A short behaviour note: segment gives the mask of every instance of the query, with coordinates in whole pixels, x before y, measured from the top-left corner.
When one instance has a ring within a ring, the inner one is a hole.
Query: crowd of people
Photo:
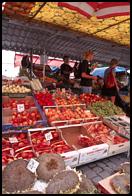
[[[77,78],[81,80],[80,83],[81,89],[83,93],[92,93],[92,90],[93,82],[97,82],[101,81],[100,84],[103,80],[103,82],[101,85],[102,89],[101,90],[101,94],[105,97],[110,98],[111,101],[114,102],[116,97],[119,93],[120,88],[120,84],[118,82],[116,78],[115,71],[114,72],[115,69],[119,64],[118,60],[113,58],[110,62],[109,64],[109,68],[107,69],[106,70],[104,74],[104,78],[100,78],[99,76],[94,76],[89,73],[98,65],[93,63],[94,56],[93,51],[88,50],[90,51],[85,52],[83,58],[83,60],[79,63],[76,62],[73,68],[69,65],[69,58],[70,57],[66,56],[63,58],[64,62],[61,66],[60,68],[60,72],[62,77],[63,83],[67,86],[71,86],[71,82],[69,78],[70,74],[70,73],[74,72],[75,79],[76,78]]]
[[[90,51],[85,52],[83,56],[83,60],[80,63],[76,62],[74,66],[75,67],[72,67],[69,65],[70,59],[68,56],[64,56],[63,59],[64,63],[60,66],[60,69],[57,74],[61,77],[61,83],[62,87],[67,88],[71,88],[74,84],[74,80],[70,79],[70,74],[74,72],[74,76],[76,79],[80,79],[80,83],[81,89],[83,93],[92,93],[93,88],[92,90],[93,83],[97,83],[100,84],[101,90],[101,94],[106,97],[111,99],[112,102],[116,102],[115,101],[116,96],[119,94],[120,85],[117,80],[116,77],[114,69],[117,67],[119,63],[118,60],[113,58],[110,62],[109,64],[109,68],[106,69],[104,74],[104,78],[100,78],[99,76],[95,76],[91,75],[91,71],[98,66],[96,62],[95,64],[93,61],[94,59],[94,55],[93,51],[89,50]],[[25,56],[22,61],[22,68],[26,68],[25,67],[30,69],[30,64],[29,60],[27,56]]]

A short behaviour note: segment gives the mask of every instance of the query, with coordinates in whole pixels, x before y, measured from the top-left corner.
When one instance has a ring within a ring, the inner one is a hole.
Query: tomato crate
[[[28,128],[33,127],[42,127],[46,125],[45,120],[44,122],[37,108],[35,107],[36,108],[31,108],[22,112],[17,112],[16,110],[12,110],[8,108],[2,110],[2,129],[3,131],[7,131],[8,129],[21,130],[28,130]],[[28,114],[28,118],[27,116]]]
[[[27,109],[36,107],[36,105],[33,97],[31,96],[26,96],[23,98],[11,98],[7,96],[2,96],[2,108],[5,109],[3,108],[7,109],[5,108],[13,109],[17,109],[17,107],[21,104],[25,105],[24,106],[24,109]]]
[[[38,157],[40,153],[56,153],[60,154],[63,158],[65,162],[66,165],[68,166],[74,167],[78,165],[79,155],[75,148],[68,143],[67,142],[63,137],[60,129],[58,128],[60,127],[45,127],[47,128],[37,129],[29,129],[29,131],[32,142],[34,142],[33,146]],[[49,138],[53,133],[53,138],[49,141],[51,142],[46,141],[46,133]],[[37,140],[39,144],[37,146],[36,144]],[[56,138],[55,140],[55,136],[56,134]],[[58,134],[58,138],[57,136]]]
[[[101,144],[95,144],[97,143],[87,145],[87,147],[81,146],[79,142],[79,139],[81,135],[84,135],[85,138],[87,135],[87,133],[84,125],[85,125],[89,124],[87,123],[83,125],[70,125],[67,127],[59,127],[62,133],[63,137],[69,145],[74,147],[77,151],[79,153],[79,157],[78,164],[79,165],[94,161],[102,158],[107,157],[108,153],[108,148],[109,148],[108,144],[104,144],[102,141]],[[90,140],[92,140],[92,137],[90,137]],[[93,146],[88,146],[91,145]]]
[[[69,105],[64,106],[60,106],[44,107],[45,116],[47,117],[47,121],[50,126],[58,126],[72,124],[78,124],[99,119],[100,118],[96,116],[91,113],[90,111],[86,110],[86,105],[84,104],[77,106],[76,105],[68,106]]]
[[[29,160],[28,159],[36,157],[36,155],[32,147],[32,146],[28,132],[26,133],[17,133],[14,131],[15,132],[7,133],[2,134],[2,155],[3,165],[10,162],[11,161],[21,158],[25,159]],[[10,154],[11,156],[9,156]],[[11,158],[12,157],[12,160]]]

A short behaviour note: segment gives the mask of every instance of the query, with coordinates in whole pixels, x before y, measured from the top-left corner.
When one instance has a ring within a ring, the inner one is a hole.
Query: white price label
[[[9,137],[9,142],[12,143],[18,143],[18,139],[15,137]]]
[[[39,162],[34,159],[31,159],[28,164],[27,167],[27,169],[33,173],[35,173],[38,166],[39,166]]]
[[[52,139],[53,139],[53,137],[51,133],[51,132],[47,133],[45,135],[46,140],[49,141]]]
[[[65,93],[66,92],[65,88],[62,88],[62,92]]]
[[[13,157],[14,155],[14,150],[12,149],[10,149],[10,153]]]
[[[24,104],[17,104],[17,108],[18,112],[23,112],[25,109]]]

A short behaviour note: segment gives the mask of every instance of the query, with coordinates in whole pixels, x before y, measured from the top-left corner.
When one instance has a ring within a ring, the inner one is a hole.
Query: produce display
[[[9,99],[8,101],[4,101],[4,103],[2,103],[2,107],[4,108],[17,109],[17,105],[20,104],[24,104],[25,109],[30,109],[31,107],[35,107],[35,103],[30,100],[22,99],[17,100],[15,99]]]
[[[41,117],[38,111],[36,110],[31,110],[33,111],[28,111],[18,112],[16,111],[12,113],[12,116],[11,121],[12,125],[16,127],[19,126],[31,126],[35,125],[37,121],[41,120]]]
[[[93,113],[88,112],[84,109],[82,107],[78,106],[79,107],[70,108],[72,107],[67,107],[53,108],[45,109],[45,113],[47,117],[49,122],[58,121],[73,120],[78,119],[92,118],[96,116],[92,114]],[[77,120],[76,121],[76,123],[78,123],[81,121]]]
[[[96,145],[97,150],[106,145],[109,149],[106,154],[116,150],[121,143],[126,149],[130,136],[130,125],[122,120],[117,115],[123,114],[122,109],[116,106],[111,102],[96,95],[82,94],[78,97],[69,91],[57,89],[52,95],[46,88],[43,92],[39,82],[36,79],[31,81],[31,86],[35,97],[29,96],[22,98],[9,98],[12,96],[3,96],[2,99],[3,125],[2,132],[7,125],[7,133],[3,134],[2,141],[2,155],[3,177],[3,193],[14,194],[12,193],[27,194],[63,194],[67,193],[74,194],[89,194],[98,193],[97,189],[87,177],[75,170],[66,169],[66,165],[73,166],[87,162],[88,158],[85,158],[87,147],[93,154],[88,155],[92,161],[97,152],[91,147]],[[117,193],[129,193],[129,177],[123,173],[124,176],[115,178],[111,180],[111,185]],[[19,82],[17,85],[13,84],[3,85],[2,92],[7,93],[14,93],[18,94],[31,92],[31,90],[23,86],[19,86]],[[36,160],[39,164],[34,175],[26,168],[31,159]],[[45,183],[45,191],[37,190],[33,190],[34,183],[39,180]],[[53,128],[41,129],[39,123],[44,121],[45,117],[45,125],[54,126]],[[26,127],[26,129],[38,126],[36,131],[31,129],[26,132],[17,133]],[[13,131],[11,131],[10,125],[13,125]],[[86,110],[89,105],[90,110]],[[43,121],[42,121],[41,117],[43,113]],[[113,128],[109,125],[114,124]],[[79,124],[82,123],[81,126],[74,124]],[[60,125],[65,127],[56,127]],[[122,169],[124,173],[125,169]]]
[[[53,106],[54,104],[52,96],[49,92],[37,92],[36,94],[35,92],[35,97],[38,102],[40,105],[41,106]]]
[[[114,127],[116,132],[120,135],[129,139],[130,139],[130,123],[129,123],[125,121],[119,117],[107,117],[106,119],[105,117],[105,122],[110,125],[112,126],[110,127]]]
[[[75,96],[69,96],[65,98],[57,97],[59,98],[55,98],[55,101],[56,105],[71,105],[80,104],[80,102],[79,98],[78,98]]]
[[[107,100],[102,97],[98,95],[92,94],[88,94],[84,93],[80,95],[80,100],[84,103],[88,104],[92,104],[92,103],[100,101],[104,102]]]
[[[13,133],[15,134],[12,134],[12,136],[8,136],[7,138],[7,136],[2,138],[2,160],[3,164],[7,164],[7,163],[12,161],[12,160],[21,158],[29,160],[28,159],[35,157],[35,155],[33,151],[32,146],[30,143],[30,141],[28,137],[27,133],[23,133],[17,134]]]
[[[2,165],[4,165],[14,160],[14,157],[12,153],[13,150],[10,141],[9,143],[9,139],[7,138],[2,137]]]
[[[116,134],[116,132],[112,131],[108,127],[101,123],[96,124],[86,125],[85,126],[86,130],[88,135],[91,136],[95,141],[96,139],[98,143],[99,142],[101,141],[105,143],[112,144],[117,144],[127,142],[128,140]],[[86,143],[85,141],[84,145]],[[86,139],[83,141],[84,142]],[[89,140],[91,143],[90,139]]]
[[[72,148],[63,140],[62,139],[59,132],[58,132],[54,130],[47,132],[50,133],[52,135],[52,139],[50,139],[50,141],[46,139],[46,134],[48,133],[41,131],[39,131],[31,133],[30,132],[32,144],[34,149],[36,153],[40,155],[40,154],[45,153],[52,153],[52,152],[54,153],[61,154],[72,150]]]
[[[96,145],[101,144],[103,143],[98,136],[97,138],[96,138],[84,136],[83,135],[79,135],[81,136],[78,138],[78,144],[83,147],[88,147]]]
[[[12,84],[14,85],[3,85],[2,88],[2,93],[27,93],[31,92],[31,89],[27,88],[28,87]]]
[[[60,141],[52,144],[51,146],[53,150],[51,150],[55,153],[60,154],[68,152],[72,150],[74,150],[63,140]]]
[[[92,103],[91,108],[91,112],[92,112],[98,116],[108,116],[119,115],[124,114],[123,110],[119,107],[115,105],[110,101],[101,102],[103,101],[100,102]]]
[[[51,142],[57,141],[59,139],[59,135],[58,132],[54,131],[52,131],[50,132],[52,136],[52,140],[51,138],[50,142],[46,140],[45,135],[43,131],[38,131],[36,132],[30,133],[31,139],[32,144],[34,149],[37,154],[48,153],[52,153]]]

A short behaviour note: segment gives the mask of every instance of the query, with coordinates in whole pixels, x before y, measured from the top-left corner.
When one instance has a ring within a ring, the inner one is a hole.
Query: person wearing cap
[[[83,93],[90,93],[91,95],[92,91],[92,81],[95,80],[96,82],[97,78],[98,77],[90,75],[90,73],[92,70],[93,69],[92,64],[93,59],[94,55],[93,56],[93,51],[90,50],[84,53],[84,59],[81,63],[80,65],[81,71],[80,70],[81,74],[81,83],[80,83]]]

